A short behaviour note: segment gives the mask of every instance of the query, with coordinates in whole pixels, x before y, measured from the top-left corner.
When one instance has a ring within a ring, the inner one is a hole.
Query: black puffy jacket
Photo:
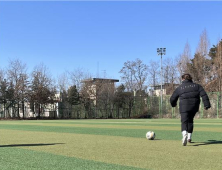
[[[188,80],[184,80],[180,86],[176,88],[170,99],[171,106],[174,107],[178,104],[177,103],[178,97],[180,100],[179,105],[180,113],[185,112],[194,111],[192,112],[197,112],[199,109],[200,101],[200,97],[202,97],[202,100],[204,104],[204,107],[208,109],[209,108],[211,107],[208,96],[202,86],[193,82]]]

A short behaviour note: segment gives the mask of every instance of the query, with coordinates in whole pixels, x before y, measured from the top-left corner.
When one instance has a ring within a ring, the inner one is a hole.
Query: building
[[[162,85],[162,89],[163,95],[171,95],[174,90],[179,86],[179,84],[165,83]],[[149,90],[149,93],[152,97],[153,95],[156,96],[160,96],[161,94],[161,85],[157,84],[159,85],[152,86],[154,85],[149,86],[152,88]]]
[[[41,117],[45,117],[58,118],[59,116],[58,108],[58,104],[60,101],[60,94],[56,94],[54,99],[54,103],[52,104],[46,104],[42,106],[39,107],[37,104],[26,102],[20,102],[19,104],[15,103],[12,102],[14,101],[9,101],[7,100],[5,104],[0,103],[0,118],[18,117],[16,116],[18,116],[22,118],[26,118],[37,117],[39,112],[39,108],[41,111]]]
[[[82,81],[83,84],[84,82],[84,91],[88,94],[90,99],[93,100],[94,104],[96,104],[96,100],[97,102],[99,96],[105,91],[111,94],[113,94],[115,91],[115,83],[120,81],[117,79],[111,79],[97,78],[93,78],[91,79],[87,79]]]

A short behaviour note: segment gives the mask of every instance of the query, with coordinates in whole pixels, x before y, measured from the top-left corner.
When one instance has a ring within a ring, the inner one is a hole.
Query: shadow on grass
[[[208,142],[191,142],[194,143],[199,143],[191,146],[198,146],[205,145],[218,144],[222,144],[222,141],[212,140],[208,140]]]
[[[5,145],[0,145],[0,147],[20,147],[29,146],[27,147],[32,146],[46,146],[53,145],[64,144],[66,143],[38,143],[36,144],[19,144]]]

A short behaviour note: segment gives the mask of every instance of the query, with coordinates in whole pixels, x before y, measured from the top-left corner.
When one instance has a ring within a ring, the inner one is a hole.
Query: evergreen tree
[[[77,90],[76,85],[72,86],[68,89],[68,102],[72,105],[78,105],[79,103],[79,94]]]

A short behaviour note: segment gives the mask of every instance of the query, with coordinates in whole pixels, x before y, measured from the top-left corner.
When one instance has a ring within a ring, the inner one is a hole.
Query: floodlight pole
[[[162,86],[163,84],[162,79],[163,79],[162,76],[163,78],[162,74],[163,76],[162,71],[163,73],[162,68],[162,55],[165,55],[166,53],[166,48],[157,48],[157,51],[158,55],[161,55],[161,94],[159,95],[161,95],[160,110],[161,117],[162,117],[162,113],[163,99],[163,91]]]

